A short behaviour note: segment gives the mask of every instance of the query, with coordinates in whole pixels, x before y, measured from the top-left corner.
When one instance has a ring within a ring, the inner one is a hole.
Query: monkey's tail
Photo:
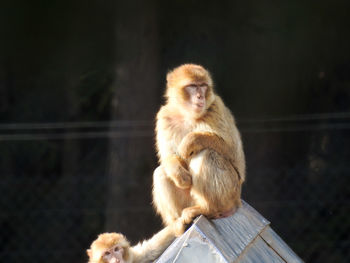
[[[157,259],[172,242],[175,238],[174,230],[171,226],[167,226],[157,233],[151,238],[142,242],[140,242],[136,245],[131,248],[134,256],[133,263],[147,263],[152,262]]]

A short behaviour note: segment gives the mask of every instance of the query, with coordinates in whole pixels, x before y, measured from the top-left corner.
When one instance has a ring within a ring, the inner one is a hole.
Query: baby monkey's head
[[[130,250],[130,245],[127,239],[122,234],[116,233],[105,233],[99,235],[97,239],[92,243],[90,249],[86,250],[89,257],[89,263],[127,263],[131,262],[130,253],[129,248]]]

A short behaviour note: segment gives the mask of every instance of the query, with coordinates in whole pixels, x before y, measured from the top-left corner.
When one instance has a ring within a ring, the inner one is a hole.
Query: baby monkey
[[[131,247],[129,242],[124,235],[117,233],[106,233],[100,234],[96,240],[91,245],[87,252],[89,259],[88,263],[147,263],[156,260],[171,243],[175,238],[173,226],[167,226],[157,233],[150,239],[139,243],[135,246]]]
[[[89,263],[127,263],[132,262],[130,256],[130,245],[126,238],[122,234],[116,233],[104,233],[99,235],[97,239],[92,243],[90,249],[86,250],[89,257]]]

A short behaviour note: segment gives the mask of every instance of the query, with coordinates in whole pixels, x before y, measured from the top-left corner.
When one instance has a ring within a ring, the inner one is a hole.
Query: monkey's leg
[[[175,186],[174,182],[165,174],[164,168],[160,166],[154,171],[153,178],[153,203],[156,210],[158,214],[160,214],[165,225],[169,225],[175,222],[181,215],[181,213],[184,208],[192,205],[190,193],[190,190],[186,189],[181,189]]]
[[[207,150],[202,151],[192,158],[189,165],[193,183],[191,190],[191,194],[195,200],[196,206],[186,208],[183,212],[183,216],[184,220],[188,220],[191,216],[194,217],[203,214],[210,218],[215,218],[232,214],[230,213],[240,206],[241,181],[236,171],[229,160],[223,157],[215,151],[207,149]]]

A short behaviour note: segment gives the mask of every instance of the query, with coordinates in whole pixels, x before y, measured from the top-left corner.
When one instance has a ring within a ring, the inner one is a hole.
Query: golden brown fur
[[[176,219],[181,218],[182,223],[189,223],[196,215],[203,214],[210,218],[214,218],[227,215],[240,205],[241,186],[245,178],[245,159],[240,135],[231,112],[225,106],[221,98],[214,93],[213,83],[209,73],[200,65],[186,64],[175,69],[167,75],[166,105],[162,106],[157,115],[156,134],[156,141],[160,165],[154,172],[153,201],[156,209],[166,225],[172,224]],[[200,93],[191,99],[185,87],[190,86],[198,87],[203,84],[207,85],[204,102],[200,97]],[[183,230],[180,226],[176,233],[180,235]],[[195,101],[196,107],[190,102]]]
[[[108,233],[100,234],[96,240],[92,243],[90,249],[86,250],[89,257],[89,263],[145,263],[152,262],[158,258],[163,252],[171,243],[175,239],[174,230],[172,226],[167,226],[152,237],[148,240],[143,241],[132,247],[131,248],[128,241],[125,236],[119,233]],[[123,248],[122,258],[117,258],[118,256],[114,259],[108,260],[104,260],[103,257],[104,253],[112,248],[117,245]]]
[[[89,262],[87,263],[109,263],[105,261],[104,262],[103,257],[105,251],[118,244],[124,249],[123,258],[124,262],[127,263],[132,262],[132,257],[130,254],[130,245],[126,238],[121,234],[119,233],[104,233],[99,235],[97,239],[92,243],[90,249],[86,250],[89,257]]]

